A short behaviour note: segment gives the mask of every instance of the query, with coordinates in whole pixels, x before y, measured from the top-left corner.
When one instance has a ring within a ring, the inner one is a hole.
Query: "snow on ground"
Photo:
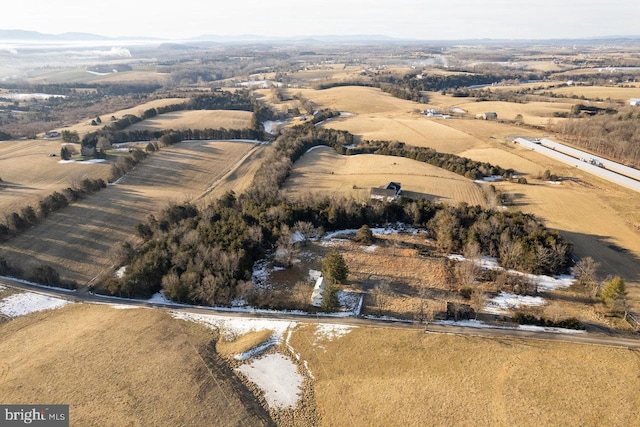
[[[409,233],[416,234],[420,232],[420,230],[406,225],[401,223],[397,223],[392,226],[388,227],[383,227],[371,228],[372,234],[375,235],[388,235],[402,232],[403,233]],[[358,230],[356,229],[343,229],[345,230],[340,230],[326,233],[321,240],[326,241],[334,239],[339,236],[346,236],[355,235]]]
[[[286,121],[267,121],[263,122],[264,131],[267,133],[274,135],[275,134],[274,132],[278,130],[280,126],[281,126],[287,123]]]
[[[508,314],[508,310],[513,309],[518,309],[522,306],[540,306],[545,304],[545,300],[539,296],[530,296],[513,294],[504,292],[500,292],[498,295],[490,299],[484,309],[484,311],[488,313],[501,315],[504,314]]]
[[[373,244],[375,245],[365,246],[362,247],[365,252],[372,253],[376,251],[379,247],[380,246]]]
[[[255,287],[259,289],[270,289],[271,285],[269,282],[269,277],[270,273],[267,267],[268,263],[267,259],[255,261],[252,274],[252,281]]]
[[[5,286],[1,285],[0,286],[0,291],[7,289],[6,288]]]
[[[52,289],[59,291],[71,293],[76,292],[76,290],[74,289],[70,289],[48,286],[44,285],[26,280],[9,276],[0,276],[0,278],[2,278],[21,283],[28,285],[42,288],[51,290]]]
[[[479,267],[492,270],[504,270],[511,274],[522,276],[537,284],[538,291],[550,291],[567,288],[572,285],[575,280],[574,275],[562,275],[554,277],[543,275],[536,275],[527,273],[523,273],[512,269],[507,270],[499,265],[496,258],[486,256],[474,261]],[[449,255],[448,258],[458,261],[464,261],[467,259],[461,255]]]
[[[575,334],[586,333],[586,331],[582,330],[571,329],[552,327],[545,327],[534,325],[519,325],[518,329],[522,330],[538,332],[564,333],[567,334]]]
[[[281,354],[269,354],[248,364],[243,365],[236,369],[243,374],[263,391],[268,404],[271,408],[278,409],[283,409],[295,407],[302,393],[302,387],[304,379],[302,375],[298,372],[296,364],[292,362],[289,358]]]
[[[315,335],[318,340],[322,339],[331,341],[337,338],[339,338],[351,332],[355,327],[351,326],[335,324],[318,324],[316,328]]]
[[[157,304],[174,304],[174,302],[170,300],[161,292],[156,292],[152,297],[147,300],[147,302]]]
[[[117,278],[121,278],[124,277],[125,271],[126,273],[127,266],[122,266],[124,267],[120,267],[117,271],[116,269],[115,275]]]
[[[316,282],[318,278],[322,276],[322,272],[317,270],[310,269],[309,272],[309,280]]]
[[[277,341],[281,341],[286,330],[296,326],[296,322],[282,320],[230,317],[215,315],[180,312],[172,312],[175,318],[201,323],[207,326],[219,329],[226,339],[230,340],[253,331],[268,330],[274,332],[273,336]]]
[[[14,317],[25,315],[34,312],[53,309],[60,308],[69,303],[70,301],[30,292],[12,294],[0,302],[0,312],[7,316]]]
[[[349,314],[357,314],[356,311],[358,308],[360,300],[363,294],[357,292],[353,292],[348,290],[339,290],[336,294],[340,307],[349,312]]]
[[[97,164],[106,162],[106,160],[104,159],[92,159],[88,160],[59,160],[58,163],[61,164],[77,163],[78,164]]]
[[[314,146],[310,148],[305,152],[308,153],[314,150],[322,147],[329,148],[328,146],[324,145],[316,145],[318,146]]]
[[[475,180],[474,182],[478,183],[497,182],[498,182],[503,180],[502,176],[498,175],[494,175],[490,176],[484,177],[483,178],[479,180]]]

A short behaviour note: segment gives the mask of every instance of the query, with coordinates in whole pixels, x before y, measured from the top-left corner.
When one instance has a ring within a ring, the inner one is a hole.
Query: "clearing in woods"
[[[35,401],[69,403],[72,425],[271,425],[270,418],[251,393],[238,379],[216,352],[212,344],[218,335],[212,330],[198,324],[174,319],[167,313],[158,310],[138,309],[119,310],[105,305],[71,304],[61,309],[31,314],[0,325],[0,401],[26,405]]]
[[[459,175],[431,165],[414,160],[405,158],[367,154],[344,156],[337,154],[332,148],[320,146],[306,153],[295,163],[291,173],[282,190],[291,197],[305,197],[309,191],[328,195],[338,193],[353,196],[360,200],[368,200],[371,187],[381,187],[392,181],[402,183],[402,192],[436,201],[456,204],[460,202],[466,202],[472,205],[486,205],[485,194],[479,185]]]
[[[195,141],[179,143],[162,149],[145,160],[115,184],[48,216],[46,221],[30,229],[0,246],[4,257],[15,265],[20,265],[26,272],[41,264],[48,264],[57,268],[63,277],[85,283],[101,272],[106,271],[113,265],[109,255],[111,250],[123,242],[132,239],[135,226],[146,219],[149,214],[156,214],[170,202],[181,202],[194,199],[235,168],[251,150],[262,150],[263,146],[244,142]],[[241,188],[246,188],[246,177],[239,178]],[[226,182],[226,188],[234,190],[233,182]],[[77,165],[64,165],[72,168]]]

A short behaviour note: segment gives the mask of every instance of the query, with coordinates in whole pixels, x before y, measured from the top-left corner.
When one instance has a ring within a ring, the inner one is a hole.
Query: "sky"
[[[4,3],[0,15],[0,29],[23,29],[55,34],[67,32],[85,32],[108,36],[142,36],[178,39],[207,35],[243,35],[248,34],[270,36],[346,35],[383,35],[396,38],[425,40],[490,39],[525,39],[580,38],[617,35],[640,35],[640,0],[437,0],[433,1],[407,0],[179,0],[110,0],[98,2],[83,0],[20,0]]]

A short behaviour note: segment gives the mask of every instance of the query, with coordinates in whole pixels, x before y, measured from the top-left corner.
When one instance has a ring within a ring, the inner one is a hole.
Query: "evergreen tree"
[[[354,239],[356,242],[367,245],[371,245],[373,242],[373,234],[369,226],[365,224],[358,231]]]
[[[322,263],[322,273],[328,285],[332,285],[336,283],[340,283],[345,281],[349,272],[348,268],[344,259],[337,249],[333,248],[327,254]]]

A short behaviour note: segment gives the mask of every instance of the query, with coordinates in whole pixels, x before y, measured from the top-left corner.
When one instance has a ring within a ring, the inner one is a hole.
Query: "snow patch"
[[[340,290],[336,292],[336,294],[340,307],[349,312],[349,314],[357,314],[357,310],[362,294],[346,290]]]
[[[118,278],[123,278],[127,268],[127,266],[123,266],[116,270],[115,275]]]
[[[39,311],[55,309],[60,308],[70,303],[69,301],[48,296],[30,292],[24,292],[11,295],[1,301],[0,302],[0,312],[11,317],[16,317]]]
[[[283,125],[287,123],[286,121],[266,121],[264,122],[263,123],[264,131],[269,134],[274,135],[277,130]]]
[[[572,285],[575,280],[574,275],[561,275],[554,277],[543,275],[537,275],[525,273],[510,269],[508,270],[500,266],[496,258],[486,256],[473,261],[479,267],[492,270],[502,270],[514,275],[519,275],[536,284],[538,291],[550,291],[567,288]],[[461,255],[449,255],[447,258],[458,261],[464,261],[467,259]]]
[[[522,306],[540,306],[545,304],[545,300],[539,296],[529,296],[506,293],[507,292],[499,292],[501,293],[489,300],[484,310],[485,312],[489,313],[502,315],[503,314],[508,314],[508,310],[513,309],[518,309]]]
[[[178,312],[173,312],[174,317],[180,319],[200,323],[213,328],[219,329],[225,338],[230,341],[237,337],[254,331],[269,330],[273,332],[273,338],[280,342],[286,330],[296,326],[295,322],[289,321],[269,319],[237,318],[214,315]]]
[[[252,273],[252,281],[255,287],[261,289],[270,289],[271,285],[269,282],[269,271],[267,267],[268,260],[264,259],[255,262]]]
[[[269,354],[248,364],[240,366],[237,370],[246,376],[249,380],[255,384],[264,392],[265,398],[270,407],[278,409],[294,408],[302,394],[303,376],[298,372],[296,364],[287,357],[281,354]]]
[[[315,335],[317,339],[322,339],[331,341],[337,338],[339,338],[351,332],[355,327],[351,326],[335,324],[318,324],[316,328]]]
[[[555,333],[572,334],[576,334],[587,333],[583,330],[569,329],[565,328],[549,327],[545,327],[534,325],[519,325],[518,329],[522,330],[538,332],[548,332]]]
[[[323,275],[322,274],[321,271],[310,269],[309,272],[309,278],[310,280],[315,282],[319,278]]]
[[[157,304],[175,304],[174,302],[170,300],[161,292],[156,292],[152,297],[147,300],[147,302]]]

